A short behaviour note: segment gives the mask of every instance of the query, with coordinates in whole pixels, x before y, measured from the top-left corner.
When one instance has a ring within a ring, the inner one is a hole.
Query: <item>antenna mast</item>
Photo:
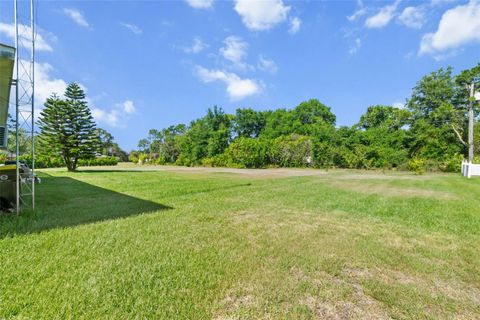
[[[22,6],[20,8],[18,0],[14,0],[15,47],[16,51],[15,60],[15,108],[16,166],[16,211],[18,216],[22,206],[27,207],[35,208],[35,181],[34,177],[35,163],[34,143],[35,137],[34,127],[35,125],[34,115],[35,83],[34,71],[35,67],[35,48],[36,28],[34,0],[28,2],[21,2]],[[30,171],[25,165],[29,165]]]

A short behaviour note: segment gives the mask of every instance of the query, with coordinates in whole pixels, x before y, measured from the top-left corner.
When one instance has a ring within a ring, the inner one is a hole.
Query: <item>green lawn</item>
[[[133,166],[120,166],[118,170],[92,169],[72,174],[61,170],[42,171],[42,184],[38,186],[37,212],[19,217],[0,217],[0,318],[45,319],[83,318],[138,319],[267,319],[444,318],[480,319],[480,179],[467,180],[457,175],[434,175],[414,176],[409,174],[350,171],[277,170],[227,171],[143,168],[137,172]]]

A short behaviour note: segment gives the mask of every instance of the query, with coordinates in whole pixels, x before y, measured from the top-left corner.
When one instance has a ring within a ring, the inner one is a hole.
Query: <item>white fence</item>
[[[480,176],[480,164],[474,164],[466,161],[462,161],[461,172],[463,176],[469,178],[473,176]]]

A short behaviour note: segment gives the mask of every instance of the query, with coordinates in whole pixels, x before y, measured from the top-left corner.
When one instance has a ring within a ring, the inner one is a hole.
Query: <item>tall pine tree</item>
[[[53,95],[46,100],[45,107],[40,114],[40,118],[38,123],[41,130],[41,137],[50,150],[51,154],[56,154],[62,157],[69,171],[74,171],[76,170],[79,159],[85,159],[94,157],[99,147],[99,139],[96,133],[96,126],[85,98],[85,93],[77,83],[71,83],[67,88],[64,95],[67,99],[61,99],[57,96]]]

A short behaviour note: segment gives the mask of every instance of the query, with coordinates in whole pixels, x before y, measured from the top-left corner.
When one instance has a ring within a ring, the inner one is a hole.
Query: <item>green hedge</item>
[[[54,168],[65,167],[65,164],[62,158],[57,157],[53,157],[38,155],[35,159],[35,168]],[[103,158],[85,159],[80,159],[78,163],[79,166],[113,166],[118,164],[118,158],[114,157],[101,157]],[[21,160],[24,161],[30,168],[32,165],[31,156],[25,156],[21,156]],[[1,157],[0,162],[1,164]]]
[[[103,158],[85,159],[79,159],[78,164],[80,166],[114,166],[118,164],[118,158],[114,157],[101,157]]]

